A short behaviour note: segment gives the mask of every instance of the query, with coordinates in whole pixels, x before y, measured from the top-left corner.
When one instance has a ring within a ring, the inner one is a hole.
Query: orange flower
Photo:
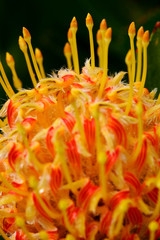
[[[76,18],[72,20],[68,34],[68,42],[65,46],[64,53],[69,69],[63,69],[49,77],[45,76],[42,52],[37,48],[34,54],[31,42],[31,35],[27,29],[23,27],[23,37],[19,37],[19,45],[24,55],[34,88],[30,90],[21,89],[22,84],[16,72],[14,58],[7,52],[6,61],[12,72],[14,85],[18,93],[14,92],[0,61],[0,82],[9,99],[4,105],[0,112],[1,119],[0,154],[0,233],[4,239],[27,240],[39,239],[44,240],[81,240],[129,240],[140,239],[157,240],[160,236],[160,144],[159,101],[154,99],[155,91],[150,92],[144,87],[147,73],[147,49],[149,42],[149,31],[144,32],[142,26],[138,32],[137,39],[138,57],[135,53],[134,40],[136,33],[135,24],[131,23],[128,33],[130,40],[130,49],[125,59],[128,70],[129,84],[122,82],[125,72],[121,72],[113,76],[108,76],[108,53],[112,35],[112,29],[107,27],[106,20],[103,19],[97,34],[99,67],[95,67],[95,61],[93,35],[93,19],[89,13],[85,21],[89,32],[91,59],[87,60],[80,73],[76,35],[78,26]],[[33,64],[34,70],[28,53],[28,47]]]

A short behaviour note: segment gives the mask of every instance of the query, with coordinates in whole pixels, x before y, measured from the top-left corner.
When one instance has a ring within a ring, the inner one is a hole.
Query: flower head
[[[28,69],[34,88],[30,90],[22,89],[22,84],[16,72],[14,58],[7,52],[6,61],[12,72],[14,85],[17,90],[15,94],[0,61],[0,82],[9,98],[0,111],[1,120],[0,153],[0,233],[5,239],[26,240],[40,239],[45,240],[49,239],[84,240],[103,240],[107,239],[118,240],[148,239],[157,240],[160,236],[160,130],[159,117],[160,101],[154,99],[155,91],[150,92],[144,87],[147,73],[147,49],[149,42],[149,31],[144,32],[142,26],[137,32],[137,46],[138,52],[136,57],[134,43],[136,33],[135,24],[131,23],[128,31],[130,42],[130,49],[125,59],[128,70],[129,84],[122,82],[126,72],[120,72],[114,76],[108,75],[108,52],[112,37],[112,28],[107,28],[106,19],[102,20],[97,35],[99,67],[95,66],[94,46],[92,29],[94,21],[89,13],[85,21],[89,34],[91,59],[86,61],[85,65],[80,72],[76,36],[78,26],[76,18],[73,18],[68,32],[68,42],[63,49],[69,69],[62,69],[52,76],[46,77],[43,65],[43,57],[41,52],[37,47],[34,53],[31,41],[31,35],[27,29],[23,27],[23,37],[19,36],[19,45],[24,55]],[[32,64],[28,53],[29,48]]]

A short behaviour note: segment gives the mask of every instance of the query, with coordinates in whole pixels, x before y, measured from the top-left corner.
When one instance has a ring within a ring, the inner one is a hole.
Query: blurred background
[[[137,30],[142,24],[146,30],[152,31],[156,22],[160,20],[160,0],[153,0],[151,1],[143,0],[75,0],[67,1],[61,0],[39,0],[18,1],[0,0],[0,57],[8,77],[11,81],[12,78],[10,70],[6,64],[5,59],[5,55],[7,51],[13,55],[15,59],[17,72],[19,77],[23,82],[23,87],[27,88],[32,87],[31,81],[27,69],[23,54],[18,46],[18,39],[22,32],[22,27],[24,26],[29,29],[32,36],[32,45],[41,49],[44,57],[44,65],[46,73],[50,74],[53,70],[57,70],[67,65],[63,53],[63,47],[67,40],[67,32],[71,21],[74,15],[77,19],[78,23],[78,28],[77,37],[80,66],[82,67],[86,58],[89,58],[90,54],[88,31],[85,25],[85,19],[88,12],[92,15],[94,22],[94,27],[93,29],[95,41],[95,49],[97,48],[96,35],[100,23],[103,18],[106,18],[108,26],[111,26],[113,30],[113,37],[109,51],[109,72],[112,73],[122,70],[126,71],[125,61],[124,63],[125,56],[129,48],[129,39],[127,33],[129,24],[133,21],[135,21]],[[150,79],[147,85],[151,89],[159,85],[160,85],[160,75],[156,75],[160,65],[156,65],[158,60],[160,64],[160,55],[156,55],[160,48],[160,47],[155,52],[150,50],[152,56],[149,61],[155,65],[156,72],[149,73]],[[7,98],[0,85],[0,102],[1,106]],[[157,76],[159,77],[155,80],[153,78]],[[98,59],[95,60],[98,64]]]

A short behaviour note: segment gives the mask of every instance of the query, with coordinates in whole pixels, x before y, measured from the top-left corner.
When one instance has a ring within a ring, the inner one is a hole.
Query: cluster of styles
[[[68,33],[68,42],[64,48],[64,54],[67,60],[68,68],[60,70],[57,74],[53,73],[52,77],[47,78],[44,71],[42,54],[39,49],[33,50],[31,43],[31,35],[27,29],[23,27],[23,37],[19,37],[19,45],[24,55],[34,88],[30,90],[24,90],[15,70],[15,64],[12,55],[6,53],[6,61],[12,72],[14,85],[18,93],[15,93],[7,78],[0,61],[0,82],[9,98],[0,111],[1,118],[0,123],[1,128],[0,143],[0,234],[6,240],[127,240],[158,240],[160,236],[160,121],[159,117],[160,97],[155,101],[156,90],[150,92],[144,87],[147,73],[147,49],[149,42],[149,31],[144,32],[142,26],[137,33],[137,54],[135,54],[134,39],[136,32],[134,21],[130,25],[128,31],[130,42],[130,49],[125,59],[128,70],[129,84],[122,82],[125,72],[120,72],[114,76],[108,76],[108,51],[112,35],[112,29],[107,27],[105,18],[101,23],[97,35],[99,67],[95,66],[94,46],[92,33],[93,23],[92,16],[88,14],[85,22],[89,32],[91,59],[86,61],[85,65],[80,73],[76,38],[77,24],[76,17],[72,19]]]

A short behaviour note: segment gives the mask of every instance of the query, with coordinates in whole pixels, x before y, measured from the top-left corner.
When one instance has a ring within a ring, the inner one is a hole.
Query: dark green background
[[[106,18],[108,26],[111,26],[113,30],[113,39],[110,46],[109,55],[109,72],[112,73],[117,72],[120,70],[126,70],[124,59],[129,47],[129,42],[127,33],[129,24],[133,21],[135,21],[137,30],[142,24],[145,30],[152,31],[157,20],[160,20],[160,1],[134,0],[102,0],[85,0],[65,1],[61,0],[57,1],[42,0],[36,1],[32,0],[24,1],[12,1],[0,0],[0,53],[1,59],[9,79],[11,79],[11,74],[5,62],[5,55],[6,51],[10,52],[15,58],[17,72],[20,78],[23,82],[23,87],[31,87],[31,82],[28,73],[23,55],[18,46],[18,38],[22,33],[22,27],[24,26],[29,29],[32,36],[32,43],[34,48],[37,47],[41,49],[44,56],[44,64],[46,72],[50,74],[52,70],[57,70],[65,65],[65,59],[63,55],[63,49],[64,45],[67,40],[67,33],[72,16],[76,16],[78,23],[78,27],[77,38],[80,62],[81,68],[85,60],[90,55],[89,47],[88,32],[85,25],[85,18],[88,12],[92,15],[94,22],[94,36],[96,36],[96,32],[102,19]],[[149,78],[147,81],[147,86],[151,89],[159,85],[160,87],[160,63],[160,55],[156,54],[160,51],[159,43],[158,50],[154,50],[150,49],[150,55],[149,64],[154,65],[154,70],[150,66]],[[1,87],[0,88],[0,105],[6,100],[6,96]]]

